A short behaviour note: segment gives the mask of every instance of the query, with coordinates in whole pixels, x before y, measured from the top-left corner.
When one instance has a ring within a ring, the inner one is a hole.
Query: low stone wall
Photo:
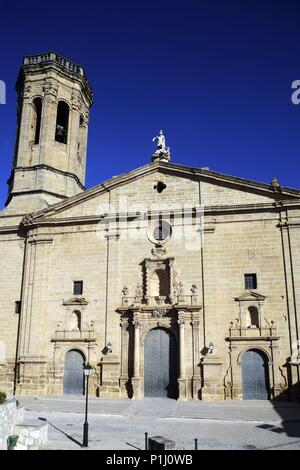
[[[48,430],[48,423],[42,423],[37,420],[35,421],[24,421],[25,408],[17,408],[16,401],[14,400],[7,400],[4,404],[0,405],[0,450],[8,450],[8,437],[13,435],[18,437],[17,443],[13,450],[37,450],[39,446],[47,442]]]
[[[39,424],[31,422],[27,422],[15,426],[14,430],[14,434],[19,436],[17,444],[14,450],[38,450],[40,445],[47,443],[48,433],[48,423],[43,424]]]
[[[16,400],[7,400],[6,402],[0,405],[0,450],[7,450],[7,440],[8,436],[14,434],[14,429],[15,425],[19,423],[23,420],[24,414],[24,410],[22,409],[18,410],[16,404]]]

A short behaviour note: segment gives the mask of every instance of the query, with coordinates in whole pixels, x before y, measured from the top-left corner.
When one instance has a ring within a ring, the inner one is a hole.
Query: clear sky
[[[0,0],[0,80],[5,80],[7,87],[7,104],[0,107],[0,205],[3,206],[7,191],[6,183],[10,172],[15,132],[16,97],[14,86],[23,56],[53,50],[83,65],[94,89],[95,101],[91,114],[88,151],[86,187],[91,187],[112,176],[123,173],[149,162],[154,149],[152,139],[160,128],[164,129],[168,144],[171,148],[173,162],[199,167],[208,167],[213,170],[269,183],[275,175],[284,186],[300,188],[299,170],[300,140],[300,105],[296,106],[291,103],[291,83],[300,78],[300,2],[289,0],[83,0],[53,0],[46,2],[35,0]]]

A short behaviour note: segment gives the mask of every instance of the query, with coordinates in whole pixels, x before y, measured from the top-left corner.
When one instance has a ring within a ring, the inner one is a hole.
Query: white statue
[[[163,130],[160,130],[159,135],[153,138],[152,141],[156,141],[157,145],[157,150],[163,151],[166,150],[166,144],[165,137],[163,133]]]

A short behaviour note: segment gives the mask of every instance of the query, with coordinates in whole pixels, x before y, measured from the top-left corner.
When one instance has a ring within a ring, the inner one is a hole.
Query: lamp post
[[[85,364],[83,367],[84,377],[86,377],[86,386],[85,390],[86,398],[85,419],[84,425],[83,428],[83,442],[82,447],[88,447],[88,398],[88,394],[89,376],[90,376],[92,372],[92,368],[89,364]]]

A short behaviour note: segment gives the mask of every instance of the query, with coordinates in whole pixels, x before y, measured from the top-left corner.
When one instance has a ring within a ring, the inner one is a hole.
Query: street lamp
[[[88,364],[84,364],[83,369],[84,375],[86,378],[86,385],[85,389],[86,397],[85,419],[83,430],[83,442],[82,447],[88,447],[88,398],[88,394],[89,376],[91,375],[92,371],[92,367]]]

